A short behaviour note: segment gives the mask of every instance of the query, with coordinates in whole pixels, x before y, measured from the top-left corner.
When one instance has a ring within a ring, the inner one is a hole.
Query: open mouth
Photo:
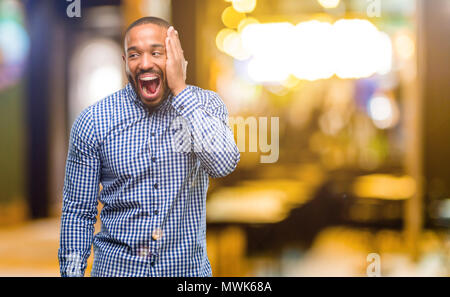
[[[139,83],[142,96],[143,94],[145,98],[146,99],[155,99],[158,97],[160,89],[161,81],[160,76],[156,76],[152,75],[154,76],[143,76],[139,77]]]

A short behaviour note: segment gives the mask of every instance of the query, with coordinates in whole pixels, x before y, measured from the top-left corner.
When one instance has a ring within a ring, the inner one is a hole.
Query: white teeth
[[[144,81],[148,81],[158,79],[158,77],[142,77],[144,78],[140,78],[140,80]]]

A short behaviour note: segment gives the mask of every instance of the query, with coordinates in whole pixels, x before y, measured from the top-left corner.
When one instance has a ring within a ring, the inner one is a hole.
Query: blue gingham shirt
[[[171,95],[153,112],[149,112],[138,98],[131,85],[127,84],[123,89],[87,108],[76,119],[71,130],[64,185],[59,255],[61,276],[84,276],[92,244],[94,249],[94,258],[91,276],[212,276],[211,269],[206,250],[206,194],[210,177],[222,177],[232,172],[241,158],[232,133],[227,125],[228,115],[225,105],[216,93],[189,85],[175,97]],[[101,230],[94,236],[98,200],[104,205],[100,214]]]

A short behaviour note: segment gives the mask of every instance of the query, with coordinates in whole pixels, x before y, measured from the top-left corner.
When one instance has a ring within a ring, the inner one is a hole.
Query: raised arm
[[[185,82],[187,62],[185,60],[178,33],[172,26],[167,30],[166,45],[166,51],[167,55],[166,68],[168,86],[174,96],[172,104],[189,128],[189,132],[192,139],[193,150],[199,158],[203,167],[211,177],[219,177],[224,176],[232,172],[235,168],[240,158],[240,154],[234,141],[233,134],[227,125],[228,121],[228,115],[227,110],[223,102],[215,92],[202,90],[199,88],[187,87]]]
[[[223,102],[215,92],[203,90],[189,86],[187,87],[173,99],[172,104],[182,118],[188,129],[184,129],[183,133],[189,133],[190,142],[190,150],[194,152],[200,160],[202,166],[211,177],[222,177],[231,173],[236,167],[240,159],[240,153],[235,143],[233,135],[230,129],[227,125],[228,121],[228,115],[227,110]]]

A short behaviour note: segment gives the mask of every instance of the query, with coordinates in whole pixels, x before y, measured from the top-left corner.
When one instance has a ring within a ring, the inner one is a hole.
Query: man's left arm
[[[240,154],[234,140],[233,134],[228,125],[228,112],[222,100],[215,92],[203,90],[199,88],[195,90],[193,87],[187,87],[173,98],[172,104],[178,113],[187,122],[192,142],[191,144],[194,152],[198,157],[203,167],[211,177],[222,177],[227,175],[235,169],[240,159]]]
[[[167,80],[168,86],[174,96],[172,104],[182,118],[187,122],[192,142],[194,152],[200,159],[202,166],[211,177],[221,177],[229,174],[235,169],[240,158],[240,153],[234,141],[233,135],[230,129],[227,125],[228,121],[228,114],[224,104],[217,94],[211,91],[206,91],[199,88],[196,90],[186,85],[186,64],[178,33],[172,26],[167,30],[166,45],[166,51],[167,55],[166,68]]]

